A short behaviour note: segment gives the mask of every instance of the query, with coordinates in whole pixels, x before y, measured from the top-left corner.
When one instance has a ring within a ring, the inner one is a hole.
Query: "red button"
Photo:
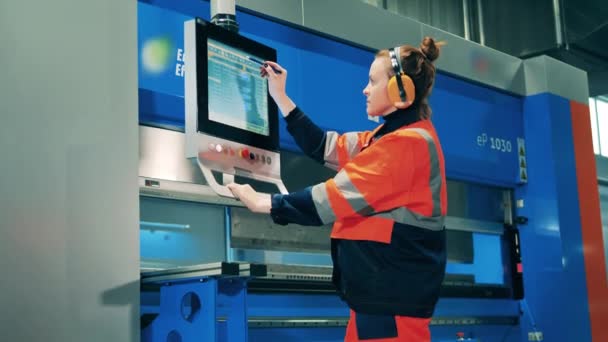
[[[242,158],[249,158],[249,153],[248,149],[244,148],[239,151],[239,156]]]

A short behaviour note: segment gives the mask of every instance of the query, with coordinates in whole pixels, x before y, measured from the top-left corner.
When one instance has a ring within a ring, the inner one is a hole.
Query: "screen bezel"
[[[207,43],[209,38],[234,48],[267,60],[276,61],[276,50],[257,42],[197,18],[196,23],[196,60],[197,76],[196,74],[198,107],[197,120],[197,131],[206,134],[271,151],[279,151],[278,116],[278,109],[274,101],[267,91],[269,135],[267,136],[231,126],[218,122],[209,119],[208,93],[208,48]]]

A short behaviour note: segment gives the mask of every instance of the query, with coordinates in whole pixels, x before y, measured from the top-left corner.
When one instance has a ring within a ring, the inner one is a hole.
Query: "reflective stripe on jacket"
[[[389,243],[394,222],[432,230],[442,230],[447,209],[447,198],[445,178],[444,157],[434,128],[430,121],[422,120],[384,135],[369,146],[373,132],[346,134],[326,140],[325,152],[326,164],[337,165],[339,172],[334,178],[312,187],[311,191],[316,210],[323,224],[335,222],[332,232],[332,238],[375,241]],[[372,225],[375,229],[364,229]]]
[[[286,118],[288,130],[304,153],[321,163],[335,168],[339,171],[334,178],[311,187],[285,195],[277,194],[272,196],[271,218],[278,224],[297,223],[303,225],[321,225],[333,222],[332,241],[333,280],[341,297],[358,313],[426,318],[432,316],[445,272],[446,256],[444,219],[447,209],[447,200],[443,154],[433,125],[427,120],[419,121],[414,110],[395,111],[385,118],[385,124],[370,132],[338,134],[323,131],[297,108]]]

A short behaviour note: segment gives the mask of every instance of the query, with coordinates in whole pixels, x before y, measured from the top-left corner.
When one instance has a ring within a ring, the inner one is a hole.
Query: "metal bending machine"
[[[263,80],[258,77],[259,60],[277,60],[289,70],[288,94],[322,128],[339,132],[369,130],[378,125],[364,117],[364,99],[347,101],[362,90],[374,52],[384,42],[359,41],[332,23],[321,33],[327,10],[303,2],[308,12],[317,14],[308,26],[278,12],[261,14],[261,8],[224,8],[212,1],[139,1],[138,13],[140,64],[140,164],[142,341],[342,341],[349,312],[331,284],[330,227],[276,226],[267,215],[252,214],[224,188],[228,182],[250,183],[260,191],[271,193],[297,190],[333,177],[333,172],[303,156],[287,132]],[[545,70],[572,73],[571,82],[583,82],[578,72],[544,56],[526,61],[506,56],[402,17],[403,24],[416,26],[421,33],[449,41],[440,59],[436,83],[431,100],[433,119],[445,151],[448,181],[448,265],[440,299],[431,326],[434,341],[481,341],[566,340],[551,321],[567,321],[573,313],[554,313],[560,308],[553,297],[567,288],[574,297],[587,298],[586,282],[566,276],[583,268],[585,257],[573,244],[582,242],[580,221],[576,222],[579,195],[569,182],[577,177],[572,167],[546,162],[563,153],[574,162],[573,140],[561,139],[575,124],[575,114],[584,111],[583,93],[568,93],[546,79],[552,75]],[[563,304],[578,314],[575,334],[590,335],[589,307],[575,308],[574,298]],[[386,44],[417,43],[421,37],[413,34],[410,41],[395,33]],[[332,83],[319,82],[318,70],[328,70]],[[340,0],[327,6],[364,6]],[[470,64],[453,62],[466,53]],[[383,21],[385,14],[373,14],[370,20]],[[543,84],[525,83],[546,78]]]

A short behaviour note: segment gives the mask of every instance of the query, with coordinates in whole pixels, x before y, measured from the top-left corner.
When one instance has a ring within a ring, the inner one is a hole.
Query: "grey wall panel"
[[[544,92],[547,92],[548,88],[547,82],[545,56],[538,56],[540,57],[531,58],[524,61],[525,80],[526,86],[526,95],[532,95]]]
[[[139,252],[137,159],[137,2],[117,0],[90,2],[63,0],[35,3],[9,0],[0,2],[0,59],[3,71],[0,80],[0,157],[0,264],[3,272],[0,288],[0,340],[7,341],[139,341]]]
[[[562,96],[568,99],[577,101],[584,104],[588,104],[589,98],[589,92],[587,74],[586,72],[582,70],[551,57],[545,56],[547,71],[547,83],[549,87],[549,92]]]
[[[587,78],[586,72],[567,64],[547,56],[539,56],[524,61],[525,76],[526,82],[526,95],[533,95],[538,93],[547,92],[555,94],[584,104],[588,103],[589,94]]]
[[[466,40],[452,34],[427,25],[422,24],[422,36],[431,36],[440,41],[443,40],[447,42],[447,45],[443,47],[440,58],[435,62],[438,69],[478,82],[514,93],[523,95],[525,92],[525,87],[522,68],[522,63],[520,59],[506,54],[480,45],[474,42]]]
[[[264,15],[268,15],[294,24],[301,25],[302,23],[302,0],[237,0],[236,2],[237,6],[244,8],[245,10]]]
[[[595,158],[596,159],[597,173],[598,179],[606,186],[608,186],[608,158],[596,155]]]
[[[604,247],[606,266],[608,272],[608,184],[598,186],[598,190],[599,194],[602,228]]]
[[[199,184],[206,184],[198,165],[185,157],[185,133],[144,126],[139,126],[139,176],[161,179]]]
[[[589,88],[590,96],[593,97],[601,95],[608,96],[608,69],[601,71],[592,71],[588,72],[589,84]]]
[[[323,1],[319,0],[304,0],[304,26],[311,29],[374,49],[381,49],[397,45],[406,44],[419,45],[421,38],[421,28],[419,22],[395,14],[358,1],[344,0]]]

